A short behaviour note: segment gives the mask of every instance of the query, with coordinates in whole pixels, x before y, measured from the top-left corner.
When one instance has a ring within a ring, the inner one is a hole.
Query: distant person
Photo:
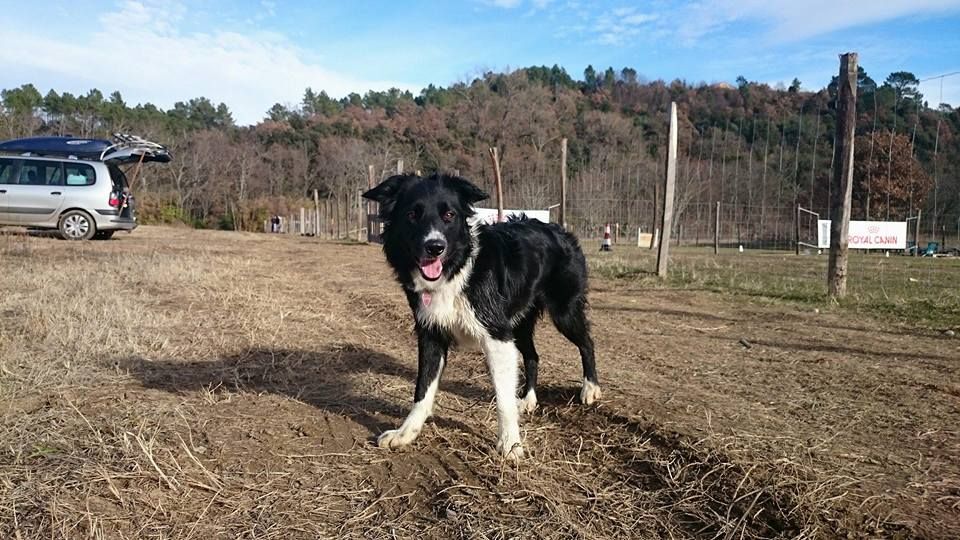
[[[271,233],[280,233],[280,225],[281,223],[279,215],[274,215],[271,219]]]

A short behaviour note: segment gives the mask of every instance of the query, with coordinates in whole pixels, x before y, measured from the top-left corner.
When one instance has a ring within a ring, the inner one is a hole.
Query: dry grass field
[[[521,421],[528,456],[515,466],[494,456],[496,415],[483,361],[473,353],[453,354],[438,396],[436,415],[410,449],[388,452],[371,443],[377,434],[400,423],[411,402],[417,356],[408,309],[377,247],[277,236],[145,227],[107,242],[74,243],[19,234],[0,234],[0,538],[234,539],[243,538],[960,538],[960,339],[941,332],[954,316],[919,319],[896,309],[835,305],[758,286],[773,272],[762,257],[711,261],[678,255],[677,274],[664,286],[636,270],[648,254],[615,252],[615,258],[600,258],[591,244],[591,308],[604,401],[588,408],[576,404],[580,373],[576,351],[545,322],[540,325],[541,408]],[[785,278],[803,270],[782,268]]]

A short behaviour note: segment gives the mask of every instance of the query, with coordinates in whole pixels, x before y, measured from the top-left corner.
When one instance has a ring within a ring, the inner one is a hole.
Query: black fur
[[[423,292],[416,289],[427,283],[426,274],[416,274],[424,261],[433,261],[427,239],[431,231],[438,231],[443,239],[433,232],[433,241],[443,243],[441,280],[452,280],[466,268],[473,252],[475,257],[463,290],[476,318],[490,337],[500,341],[513,341],[524,360],[525,383],[521,396],[536,387],[539,358],[533,340],[536,323],[544,311],[549,313],[558,330],[579,349],[585,379],[597,385],[593,345],[586,316],[587,269],[584,256],[575,237],[558,225],[525,218],[513,218],[504,223],[478,225],[474,235],[468,220],[473,214],[472,205],[487,198],[487,194],[463,178],[445,175],[424,178],[398,174],[363,195],[380,203],[380,216],[384,220],[383,249],[387,259],[405,292],[416,322],[419,350],[419,371],[414,401],[421,400],[428,385],[438,374],[440,357],[446,358],[447,349],[456,342],[456,334],[448,329],[424,325],[416,315],[423,305]]]

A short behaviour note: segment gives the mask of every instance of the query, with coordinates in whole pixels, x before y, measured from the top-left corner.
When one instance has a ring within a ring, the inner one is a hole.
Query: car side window
[[[18,173],[19,160],[17,160],[6,158],[0,158],[0,184],[16,184],[19,176]]]
[[[89,165],[81,163],[64,163],[65,184],[68,186],[84,186],[93,185],[96,181],[96,174],[93,168]]]
[[[62,164],[50,162],[45,166],[45,173],[46,185],[55,186],[63,185],[63,175]]]
[[[62,169],[60,162],[44,161],[33,161],[27,160],[22,163],[19,176],[19,185],[61,185]]]

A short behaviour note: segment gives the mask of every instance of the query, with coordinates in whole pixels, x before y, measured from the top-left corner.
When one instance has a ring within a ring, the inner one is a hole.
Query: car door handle
[[[55,191],[50,193],[52,195],[61,195],[61,192],[59,191]]]
[[[0,194],[5,193],[8,191],[5,189],[0,189]]]

